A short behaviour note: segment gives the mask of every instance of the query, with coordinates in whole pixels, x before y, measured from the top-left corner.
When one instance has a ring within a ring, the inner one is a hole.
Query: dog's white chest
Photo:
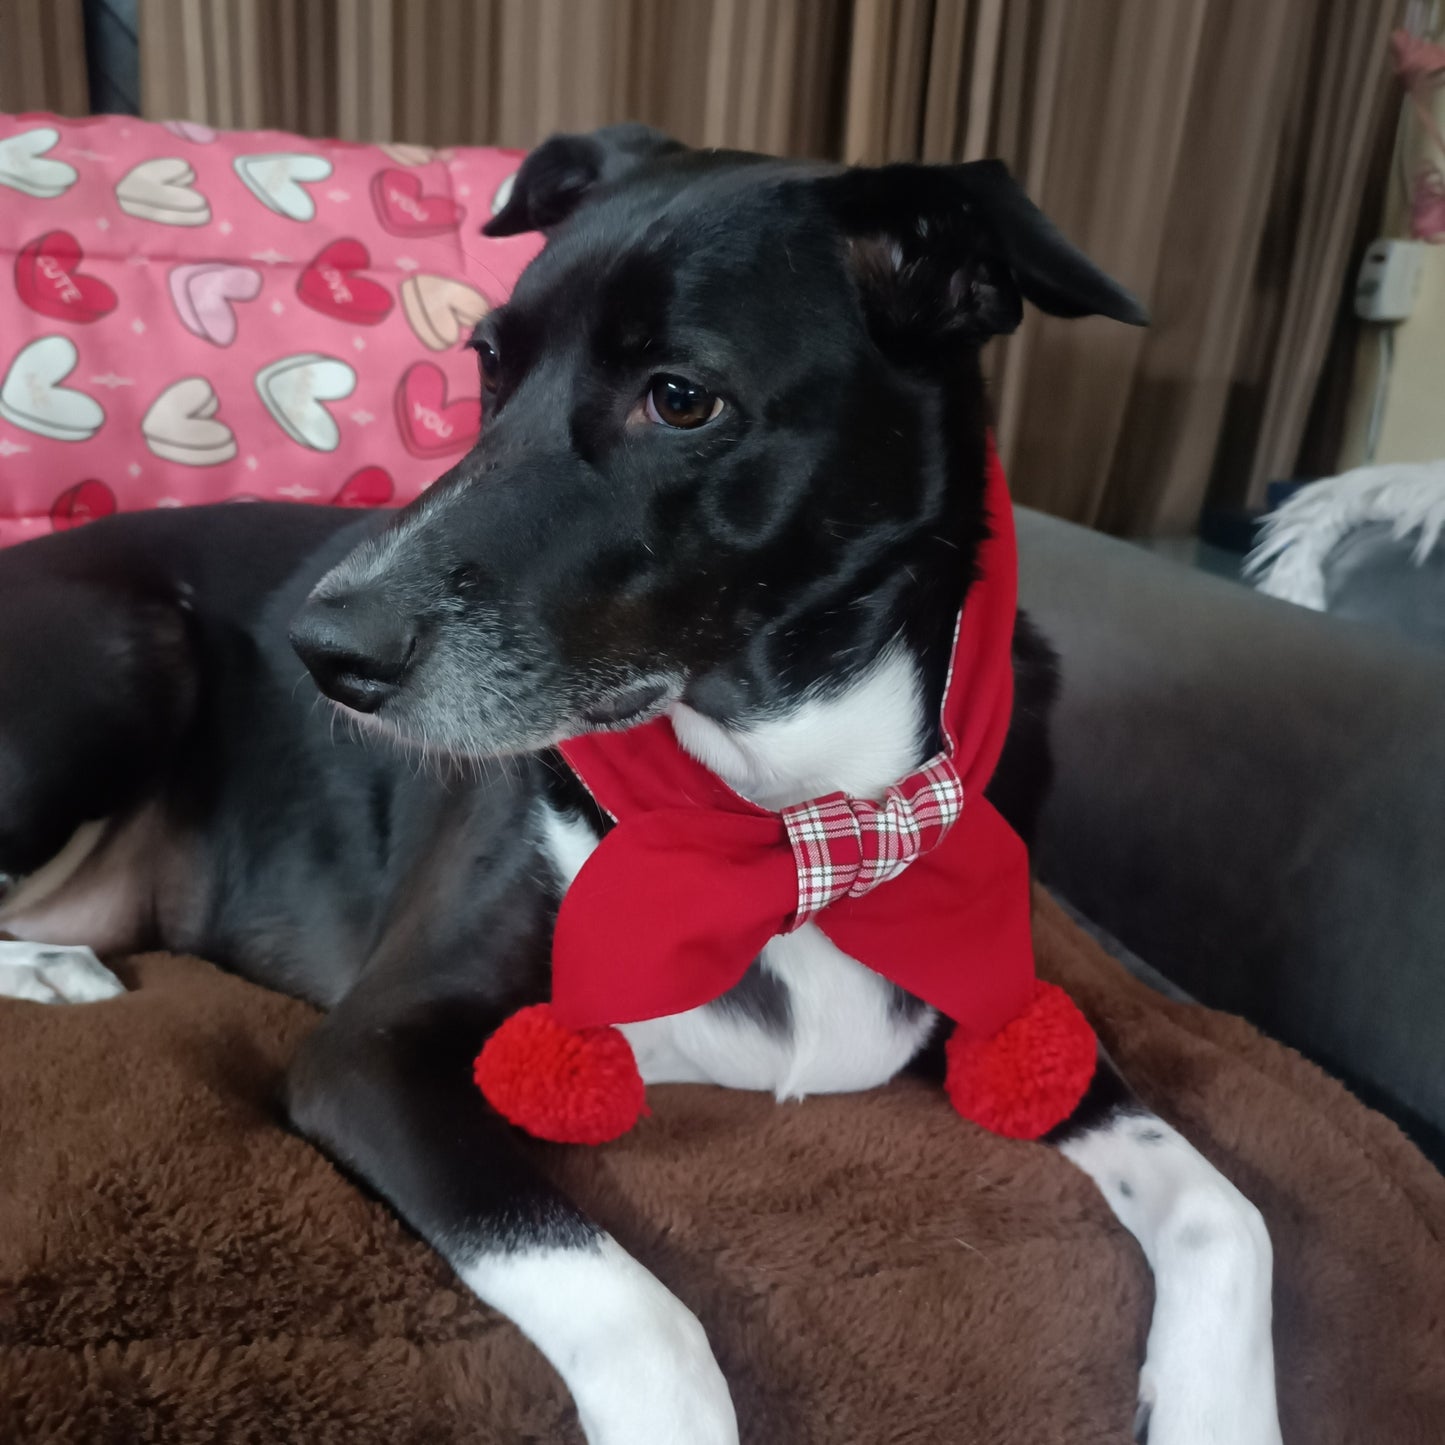
[[[809,924],[794,933],[774,938],[763,950],[761,964],[787,1000],[779,1018],[763,1020],[724,1003],[707,1005],[681,1014],[622,1026],[647,1083],[692,1082],[771,1092],[783,1099],[814,1093],[862,1091],[886,1083],[920,1050],[933,1025],[932,1011],[898,1009],[896,992],[882,977],[839,950],[816,926]],[[597,841],[587,824],[544,810],[543,844],[565,886],[570,882]]]
[[[838,949],[816,926],[806,925],[797,932],[772,939],[762,954],[762,967],[783,987],[787,1001],[786,1019],[776,1025],[759,1021],[717,1003],[679,1015],[623,1026],[646,1082],[708,1082],[732,1088],[770,1091],[783,1100],[813,1093],[854,1092],[883,1085],[904,1067],[925,1042],[934,1020],[930,1010],[898,1010],[893,989],[877,974]]]

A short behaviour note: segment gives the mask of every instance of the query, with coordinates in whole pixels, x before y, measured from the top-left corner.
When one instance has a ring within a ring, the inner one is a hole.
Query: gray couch
[[[1020,510],[1021,600],[1061,653],[1063,684],[1054,732],[1058,771],[1036,858],[1043,881],[1174,983],[1205,1004],[1239,1013],[1328,1067],[1401,1122],[1439,1162],[1445,1159],[1445,652],[1357,623],[1302,610],[1099,534]]]
[[[1438,648],[1445,648],[1445,545],[1438,541],[1423,561],[1414,556],[1419,534],[1397,537],[1391,524],[1376,521],[1354,529],[1335,546],[1325,565],[1327,607],[1332,615],[1370,623]]]

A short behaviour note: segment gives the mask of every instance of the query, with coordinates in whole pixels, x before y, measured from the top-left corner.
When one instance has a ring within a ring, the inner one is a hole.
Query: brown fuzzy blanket
[[[135,992],[121,1000],[71,1008],[0,1002],[0,1442],[293,1442],[380,1445],[579,1440],[560,1382],[515,1331],[472,1301],[423,1245],[279,1122],[273,1098],[281,1069],[315,1014],[192,960],[148,955],[125,966]],[[653,1090],[653,1118],[612,1148],[550,1152],[577,1196],[701,1316],[734,1389],[744,1442],[792,1445],[1126,1442],[1151,1290],[1143,1260],[1086,1180],[1049,1149],[991,1139],[959,1120],[934,1088],[904,1080],[872,1095],[819,1098],[794,1106],[703,1087]],[[1445,1182],[1396,1130],[1307,1063],[1235,1019],[1167,1002],[1128,976],[1040,894],[1035,920],[1042,971],[1069,987],[1144,1095],[1191,1136],[1264,1210],[1276,1247],[1275,1327],[1285,1440],[1292,1445],[1411,1445],[1445,1439]]]

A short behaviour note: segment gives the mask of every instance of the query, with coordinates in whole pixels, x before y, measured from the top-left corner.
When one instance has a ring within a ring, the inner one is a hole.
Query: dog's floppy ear
[[[501,209],[483,226],[483,233],[494,238],[523,232],[550,229],[566,219],[594,186],[615,180],[653,157],[684,149],[681,143],[654,129],[637,123],[605,127],[588,134],[554,135],[528,154],[515,176],[510,193]]]
[[[1072,245],[1030,200],[1000,161],[984,161],[948,166],[904,164],[841,171],[817,180],[823,200],[849,241],[849,258],[874,325],[902,340],[957,338],[974,342],[1014,330],[1021,319],[1023,298],[1049,314],[1067,317],[1100,315],[1133,325],[1147,324],[1147,313],[1138,301]]]

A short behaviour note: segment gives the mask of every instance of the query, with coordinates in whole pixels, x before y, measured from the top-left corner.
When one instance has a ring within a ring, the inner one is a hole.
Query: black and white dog
[[[549,750],[564,737],[668,714],[684,746],[739,791],[773,808],[832,791],[875,797],[931,754],[953,625],[982,529],[986,411],[979,347],[1019,323],[1022,299],[1056,315],[1142,320],[1137,304],[1061,238],[997,164],[843,170],[686,148],[635,126],[550,141],[527,159],[492,232],[546,228],[551,242],[474,338],[489,417],[481,443],[411,507],[391,517],[261,504],[120,517],[0,554],[0,869],[10,877],[0,928],[27,942],[0,943],[0,993],[39,1000],[95,1001],[120,989],[91,953],[156,947],[195,952],[330,1010],[289,1070],[288,1107],[297,1127],[391,1202],[480,1298],[512,1318],[564,1376],[591,1445],[726,1445],[738,1438],[729,1392],[694,1315],[532,1167],[472,1084],[470,1061],[501,1017],[548,994],[549,936],[559,898],[597,840],[602,819]],[[1144,1109],[1105,1064],[1078,1114],[1053,1136],[1144,1247],[1157,1281],[1138,1415],[1153,1445],[1277,1445],[1269,1241],[1258,1212],[1171,1127]],[[770,943],[736,991],[711,1006],[626,1029],[648,1081],[703,1081],[786,1096],[874,1088],[929,1054],[935,1018],[808,926]],[[1020,625],[1016,720],[990,795],[1027,838],[1046,782],[1049,651]],[[362,726],[338,729],[317,688]]]

